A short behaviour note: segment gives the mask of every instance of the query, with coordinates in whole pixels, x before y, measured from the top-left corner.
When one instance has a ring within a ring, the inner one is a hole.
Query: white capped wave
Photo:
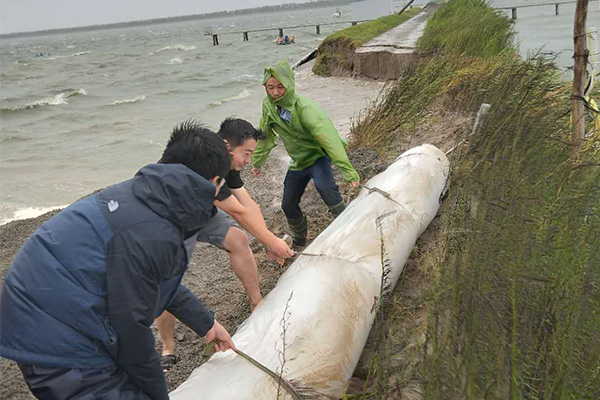
[[[64,205],[55,206],[47,207],[29,207],[18,210],[14,212],[12,217],[6,218],[0,220],[0,225],[4,225],[12,221],[33,218],[37,217],[46,213],[50,211],[58,209],[62,209],[68,206],[68,204]]]
[[[69,97],[80,95],[88,95],[88,94],[85,89],[81,88],[81,89],[76,90],[70,93]]]
[[[145,95],[135,96],[137,97],[130,99],[118,100],[111,103],[108,105],[115,106],[113,105],[127,104],[139,102],[143,101],[147,98],[146,97]]]
[[[218,101],[213,102],[209,103],[209,105],[214,106],[219,106],[225,103],[235,100],[241,100],[251,96],[252,92],[247,89],[245,89],[241,91],[241,92],[234,96],[218,100]]]
[[[253,82],[258,80],[258,79],[257,75],[247,74],[242,74],[237,77],[237,80],[242,81],[251,81]]]
[[[197,48],[196,47],[192,45],[188,46],[182,44],[178,44],[176,45],[170,46],[166,46],[154,52],[149,53],[149,55],[152,55],[160,53],[164,51],[168,51],[172,50],[179,51],[189,51],[194,50]]]
[[[76,90],[62,92],[54,96],[34,101],[35,102],[28,103],[23,106],[18,107],[6,108],[2,108],[2,112],[19,111],[31,109],[47,106],[55,106],[68,104],[67,99],[74,96],[83,95],[88,95],[84,88]]]
[[[91,51],[81,51],[83,52],[79,52],[69,55],[59,55],[51,57],[43,57],[43,59],[49,61],[49,60],[53,60],[71,57],[76,57],[88,54],[91,54]]]
[[[175,57],[177,58],[174,58],[170,60],[170,64],[174,65],[179,64],[181,64],[183,61],[179,58]]]
[[[68,104],[67,100],[66,102],[67,94],[65,93],[60,93],[55,96],[51,98],[42,99],[25,105],[26,108],[35,108],[40,106],[51,105],[59,105]]]

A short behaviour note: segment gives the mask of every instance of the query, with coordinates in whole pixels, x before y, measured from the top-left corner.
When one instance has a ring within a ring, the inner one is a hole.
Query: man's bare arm
[[[243,187],[238,189],[231,189],[232,195],[222,201],[215,201],[216,206],[228,214],[239,223],[241,227],[254,236],[262,243],[268,247],[271,254],[273,254],[281,263],[283,259],[293,256],[293,252],[285,242],[268,230],[261,211],[259,207],[250,197]]]

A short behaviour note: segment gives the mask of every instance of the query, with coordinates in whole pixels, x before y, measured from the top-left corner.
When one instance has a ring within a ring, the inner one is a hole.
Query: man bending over
[[[247,193],[240,175],[242,168],[250,162],[258,141],[264,138],[262,131],[256,129],[248,122],[242,119],[228,118],[222,122],[218,134],[224,141],[231,156],[230,170],[225,179],[225,183],[216,198],[215,204],[220,210],[199,233],[196,239],[200,242],[209,243],[229,252],[232,269],[241,282],[248,296],[251,310],[255,308],[262,299],[259,283],[256,263],[246,235],[240,228],[240,226],[266,245],[269,256],[282,264],[284,259],[290,257],[294,254],[287,244],[268,230],[259,207]],[[163,344],[161,362],[165,372],[172,368],[178,361],[174,337],[175,325],[175,317],[166,311],[155,321]]]
[[[229,334],[195,296],[180,283],[187,268],[196,237],[216,211],[213,202],[230,168],[230,155],[223,141],[213,133],[189,121],[175,128],[159,163],[145,166],[131,179],[109,187],[66,208],[45,223],[25,242],[8,270],[0,298],[0,356],[17,361],[30,390],[39,399],[139,399],[168,400],[167,388],[150,327],[154,319],[166,309],[208,341],[217,340],[217,351],[235,347]]]

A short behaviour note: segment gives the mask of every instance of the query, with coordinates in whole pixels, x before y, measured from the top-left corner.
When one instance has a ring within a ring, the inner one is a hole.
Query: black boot
[[[290,230],[291,230],[292,236],[293,245],[301,247],[306,245],[306,239],[308,228],[308,223],[306,215],[302,215],[302,217],[298,219],[287,219]]]
[[[342,200],[341,202],[337,204],[332,206],[328,205],[330,211],[333,215],[335,219],[338,216],[345,210],[346,206],[344,202]]]

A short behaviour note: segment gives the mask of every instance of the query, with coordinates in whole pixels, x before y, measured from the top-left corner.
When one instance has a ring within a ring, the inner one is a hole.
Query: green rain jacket
[[[263,85],[273,76],[287,89],[285,95],[274,101],[268,94],[263,101],[260,127],[266,134],[266,139],[259,141],[252,159],[253,167],[260,168],[266,161],[270,152],[276,145],[276,135],[282,139],[286,150],[291,158],[289,169],[293,171],[303,170],[311,166],[320,158],[327,154],[347,182],[359,181],[359,175],[352,166],[345,151],[346,143],[341,137],[326,114],[317,103],[305,97],[295,93],[295,84],[294,73],[285,59],[264,70]],[[292,117],[290,122],[281,118],[277,106],[284,108],[290,112]]]

